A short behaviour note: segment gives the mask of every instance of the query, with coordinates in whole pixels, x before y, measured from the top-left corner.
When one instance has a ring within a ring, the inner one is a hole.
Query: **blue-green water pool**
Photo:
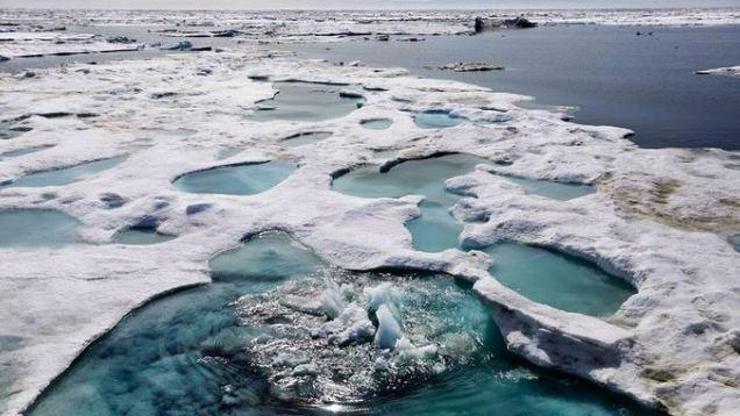
[[[379,130],[384,130],[390,128],[393,123],[392,119],[381,118],[372,119],[362,120],[360,123],[361,126],[368,129]]]
[[[27,147],[1,153],[0,152],[0,157],[15,157],[24,155],[40,151],[52,147],[52,146],[43,145],[45,146],[35,146]]]
[[[531,415],[604,416],[647,415],[653,413],[627,400],[568,377],[531,368],[508,354],[488,312],[465,285],[444,276],[399,276],[406,285],[396,312],[405,331],[411,332],[423,326],[474,333],[473,354],[468,344],[455,341],[455,334],[447,332],[445,337],[429,337],[447,351],[457,351],[466,358],[416,382],[409,382],[352,402],[318,403],[280,400],[273,395],[262,371],[254,366],[245,344],[262,336],[278,333],[286,324],[285,319],[258,326],[244,324],[236,305],[247,299],[258,303],[261,295],[289,283],[311,279],[322,281],[330,276],[325,265],[313,254],[284,235],[271,233],[255,237],[241,247],[218,256],[210,262],[213,283],[160,298],[135,311],[98,342],[91,346],[63,376],[46,391],[28,413],[32,416],[209,415],[318,415],[343,414],[388,415]]]
[[[330,132],[317,131],[315,132],[307,132],[295,134],[285,138],[282,140],[282,144],[291,147],[296,147],[308,144],[316,143],[332,136],[334,134]]]
[[[129,245],[149,245],[162,243],[177,238],[174,236],[157,232],[155,229],[143,228],[138,228],[134,227],[123,230],[116,234],[113,240],[114,243]]]
[[[453,115],[450,111],[444,110],[427,110],[413,114],[413,120],[418,127],[425,129],[447,128],[456,126],[462,123],[465,119],[461,117]]]
[[[512,243],[504,242],[482,249],[496,261],[489,271],[497,280],[532,300],[565,310],[595,316],[606,317],[617,311],[622,303],[635,292],[634,288],[621,279],[606,273],[588,262],[566,255],[541,248]]]
[[[347,87],[320,83],[296,82],[275,82],[274,87],[279,91],[274,97],[257,103],[257,109],[249,117],[254,120],[261,121],[283,120],[296,121],[322,121],[345,116],[363,105],[364,99],[358,96],[344,94],[343,89]]]
[[[211,169],[193,172],[182,175],[174,181],[174,185],[179,189],[186,192],[240,195],[250,195],[266,191],[286,179],[295,170],[295,165],[287,161],[278,160],[267,162],[222,166]]]
[[[32,173],[17,179],[6,186],[11,187],[34,187],[61,186],[73,183],[114,167],[126,159],[124,155],[117,157],[99,160],[59,169],[43,171]]]
[[[31,248],[36,247],[59,247],[81,241],[77,230],[80,224],[75,218],[62,212],[42,209],[13,209],[0,211],[0,248],[13,247]]]
[[[407,227],[412,234],[414,247],[419,250],[434,252],[458,246],[458,239],[462,225],[448,212],[460,197],[445,190],[444,183],[447,179],[469,173],[479,164],[486,164],[491,162],[475,156],[464,154],[452,154],[432,158],[406,161],[396,165],[386,172],[382,172],[375,166],[366,166],[355,169],[333,180],[333,189],[342,193],[369,198],[392,197],[399,197],[410,194],[424,195],[425,199],[420,205],[421,216],[408,222]],[[561,200],[566,200],[594,192],[591,186],[556,183],[549,181],[539,181],[521,178],[504,177],[523,186],[525,191]]]

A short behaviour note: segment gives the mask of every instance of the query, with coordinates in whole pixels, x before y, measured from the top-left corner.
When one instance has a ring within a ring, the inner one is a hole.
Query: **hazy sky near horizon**
[[[115,9],[319,9],[371,9],[386,8],[390,9],[447,8],[497,8],[514,9],[537,8],[635,8],[658,7],[740,7],[740,0],[487,0],[311,0],[0,0],[0,7],[39,8],[92,8]]]

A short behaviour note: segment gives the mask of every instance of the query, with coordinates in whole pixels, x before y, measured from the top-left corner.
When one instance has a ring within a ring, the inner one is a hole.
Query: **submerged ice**
[[[375,130],[384,130],[389,128],[393,124],[392,120],[388,119],[380,118],[373,119],[362,120],[360,123],[362,127]]]
[[[494,259],[494,264],[490,270],[491,274],[499,281],[535,301],[567,311],[589,315],[607,317],[615,313],[626,299],[635,293],[634,289],[621,279],[607,274],[596,266],[579,259],[540,248],[511,243],[498,243],[483,250]]]
[[[304,132],[295,134],[284,138],[281,143],[287,146],[292,147],[296,147],[321,141],[328,138],[332,136],[332,132],[325,132],[317,131],[315,132]]]
[[[427,110],[414,114],[413,117],[414,121],[418,127],[426,129],[447,128],[454,127],[460,124],[465,120],[461,117],[453,114],[448,110]]]
[[[119,157],[109,158],[85,163],[74,166],[45,171],[33,172],[15,180],[5,186],[16,187],[35,187],[58,186],[66,185],[83,179],[95,174],[112,168],[121,163],[125,159],[125,155]]]
[[[249,195],[263,192],[277,185],[289,176],[296,167],[288,161],[274,161],[223,166],[187,173],[177,178],[173,183],[177,188],[187,192],[196,193],[228,194],[237,195]]]
[[[0,210],[0,248],[17,247],[37,248],[42,247],[59,247],[81,241],[78,234],[79,221],[63,212],[39,209],[16,209],[14,210]]]
[[[288,81],[274,83],[274,87],[278,90],[273,98],[259,102],[255,111],[250,117],[258,121],[284,120],[297,121],[321,121],[344,116],[361,107],[364,102],[362,96],[355,93],[347,93],[343,91],[348,86],[322,83],[313,83]]]
[[[155,229],[140,227],[133,227],[120,231],[114,238],[114,242],[119,244],[134,245],[146,245],[162,243],[170,240],[176,237],[157,232]]]

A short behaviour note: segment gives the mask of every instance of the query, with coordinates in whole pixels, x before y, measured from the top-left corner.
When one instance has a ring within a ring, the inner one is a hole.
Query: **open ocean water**
[[[361,61],[369,65],[382,67],[401,66],[422,77],[455,79],[502,91],[534,96],[538,106],[576,106],[575,121],[583,124],[612,125],[629,128],[637,132],[632,140],[642,147],[653,148],[676,147],[715,147],[730,150],[740,150],[740,80],[724,76],[703,76],[694,74],[699,70],[740,64],[740,26],[694,27],[641,27],[586,25],[560,25],[524,30],[503,30],[472,36],[430,36],[419,42],[399,42],[395,37],[389,42],[359,40],[335,43],[284,44],[276,48],[298,51],[302,57],[327,59],[334,62]],[[156,49],[143,51],[56,57],[14,59],[0,64],[0,71],[19,72],[25,69],[50,67],[73,62],[98,62],[159,56],[167,52]],[[144,42],[176,43],[181,40],[191,40],[195,46],[227,47],[236,42],[233,38],[167,38],[139,26],[69,27],[72,33],[124,34]],[[503,71],[460,73],[426,68],[427,65],[439,65],[457,61],[493,63],[507,68]]]
[[[740,150],[740,80],[722,76],[703,76],[694,74],[698,70],[740,64],[740,26],[700,27],[617,27],[589,25],[572,26],[550,26],[524,30],[505,30],[473,36],[449,36],[427,37],[421,42],[375,41],[328,44],[320,43],[282,46],[309,58],[324,58],[334,62],[360,61],[373,66],[401,66],[422,77],[453,79],[473,83],[500,91],[535,96],[537,104],[549,106],[576,106],[575,121],[583,124],[612,125],[633,129],[637,134],[632,140],[642,147],[654,148],[675,147],[715,147],[731,150]],[[493,63],[507,68],[503,71],[464,73],[426,69],[425,65],[444,64],[457,61]]]

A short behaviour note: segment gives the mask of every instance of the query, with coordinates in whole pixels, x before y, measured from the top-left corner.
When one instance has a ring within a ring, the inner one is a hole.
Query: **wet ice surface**
[[[79,164],[74,166],[51,170],[32,173],[19,178],[6,186],[10,187],[32,187],[63,186],[81,180],[106,170],[111,169],[125,160],[125,156],[117,157]]]
[[[59,247],[80,241],[77,231],[79,223],[76,219],[62,212],[38,209],[19,209],[15,210],[0,210],[0,248],[13,247],[23,247],[27,248],[42,247]]]
[[[483,250],[494,259],[494,264],[490,271],[497,280],[532,300],[564,310],[594,316],[607,317],[616,312],[624,301],[637,291],[621,279],[609,275],[593,265],[572,257],[544,249],[512,243],[499,243]]]
[[[27,147],[5,152],[0,154],[0,158],[5,157],[15,157],[24,155],[47,149],[52,146],[30,146],[32,147]]]
[[[362,120],[360,124],[364,127],[369,129],[380,130],[388,129],[392,124],[392,120],[388,119],[370,119],[366,120]]]
[[[277,82],[272,85],[279,91],[273,98],[259,102],[254,113],[250,115],[251,119],[261,121],[279,120],[300,121],[321,121],[341,117],[350,113],[358,108],[363,104],[364,100],[352,94],[348,96],[342,93],[348,87],[318,83],[294,82]]]
[[[333,133],[327,132],[318,131],[316,132],[306,132],[300,133],[287,137],[282,140],[282,144],[291,147],[296,147],[308,144],[312,144],[325,139],[331,137]]]
[[[406,161],[393,167],[387,172],[381,173],[376,165],[358,168],[333,180],[333,189],[339,192],[357,196],[378,198],[383,197],[399,197],[409,194],[423,195],[425,199],[420,205],[422,213],[421,217],[408,222],[407,226],[414,236],[413,241],[415,249],[430,251],[439,251],[456,246],[461,227],[449,213],[449,209],[459,197],[445,191],[443,184],[446,179],[470,172],[478,163],[486,163],[483,159],[467,155],[449,155],[430,159]]]
[[[21,124],[21,120],[0,120],[0,140],[9,140],[22,135],[22,134],[30,130],[30,128]]]
[[[350,414],[443,415],[462,411],[479,414],[621,415],[635,411],[645,415],[646,411],[570,378],[548,374],[522,365],[507,353],[487,310],[465,285],[443,275],[396,275],[385,273],[350,274],[326,267],[317,257],[282,233],[268,233],[253,238],[243,246],[215,257],[210,263],[213,284],[157,299],[138,310],[87,351],[57,384],[45,393],[28,415],[89,416],[132,414],[213,414],[244,415],[300,414]],[[379,348],[374,332],[379,313],[389,313],[399,328],[393,350]],[[347,329],[365,327],[369,332],[361,337]]]
[[[507,180],[523,187],[527,193],[538,195],[557,200],[565,201],[594,193],[595,191],[594,187],[589,185],[566,183],[562,183],[551,181],[539,181],[511,176],[504,176]]]
[[[735,250],[735,251],[740,252],[740,234],[736,235],[734,235],[730,237],[728,241],[732,245]]]
[[[458,239],[462,226],[450,213],[450,209],[460,197],[445,190],[444,185],[445,180],[471,172],[479,164],[490,164],[490,161],[475,156],[462,154],[453,154],[419,160],[409,160],[396,165],[386,172],[380,172],[377,166],[366,166],[355,169],[333,180],[333,189],[339,192],[362,197],[398,197],[410,194],[424,195],[425,199],[419,205],[421,216],[406,223],[413,237],[413,246],[418,250],[434,252],[458,246]],[[594,192],[592,187],[583,185],[565,184],[549,181],[540,181],[505,176],[505,178],[524,187],[527,192],[559,200],[567,200]]]
[[[114,243],[130,245],[148,245],[162,243],[173,239],[176,237],[160,233],[153,229],[141,228],[134,228],[136,227],[123,230],[116,235],[113,241]]]
[[[413,119],[417,126],[427,129],[444,128],[454,127],[462,123],[465,119],[454,115],[450,111],[444,110],[428,110],[414,114]]]
[[[265,191],[280,183],[292,173],[295,167],[291,162],[278,160],[267,162],[224,166],[206,170],[188,173],[176,179],[174,185],[179,189],[187,192],[196,193],[231,194],[236,195],[250,195]]]

